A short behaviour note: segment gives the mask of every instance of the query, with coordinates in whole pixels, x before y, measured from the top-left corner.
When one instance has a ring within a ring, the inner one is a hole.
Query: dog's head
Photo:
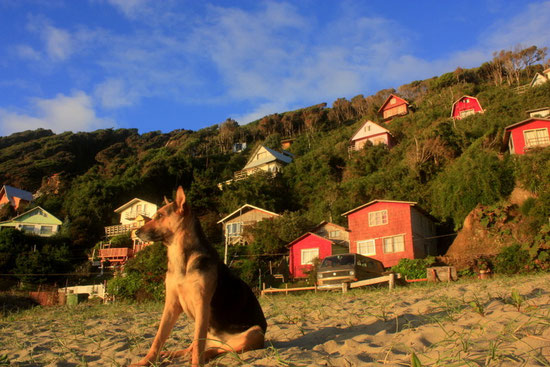
[[[157,211],[151,220],[136,231],[135,233],[142,241],[161,241],[166,244],[170,242],[174,234],[182,227],[184,220],[189,214],[189,207],[186,201],[186,197],[182,187],[180,186],[177,191],[176,196],[176,200],[173,202],[169,202],[165,197],[165,205]]]

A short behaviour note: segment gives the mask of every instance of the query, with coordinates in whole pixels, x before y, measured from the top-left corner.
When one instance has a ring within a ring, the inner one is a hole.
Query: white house
[[[389,130],[369,120],[367,120],[355,133],[350,140],[350,145],[349,150],[361,150],[368,141],[374,145],[384,144],[390,147],[393,145],[392,136]]]
[[[138,216],[144,216],[150,218],[155,214],[158,208],[157,205],[138,198],[135,198],[118,208],[114,210],[116,213],[120,214],[120,224],[124,225],[134,223]]]

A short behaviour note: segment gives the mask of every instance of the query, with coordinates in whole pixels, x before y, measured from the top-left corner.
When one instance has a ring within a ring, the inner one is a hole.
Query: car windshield
[[[346,255],[341,255],[331,256],[324,259],[321,265],[321,268],[333,267],[338,266],[349,265],[353,265],[355,256],[350,254]]]

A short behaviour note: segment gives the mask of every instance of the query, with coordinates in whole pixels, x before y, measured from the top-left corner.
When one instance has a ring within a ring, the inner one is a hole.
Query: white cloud
[[[117,8],[126,16],[130,18],[136,17],[139,13],[143,11],[147,8],[148,0],[107,0],[108,3]]]
[[[119,79],[109,79],[95,87],[94,97],[99,100],[102,106],[106,108],[116,108],[133,105],[138,97],[136,93],[132,91],[129,91],[123,80]]]
[[[43,31],[43,35],[46,45],[46,49],[48,56],[52,59],[57,61],[61,61],[65,60],[72,54],[73,50],[73,42],[71,36],[67,31],[50,26],[46,26]]]
[[[50,129],[57,133],[68,131],[86,131],[109,127],[113,127],[114,123],[110,120],[97,117],[94,111],[91,98],[83,92],[79,91],[70,96],[66,96],[61,94],[52,99],[34,99],[32,109],[36,113],[33,115],[23,114],[4,109],[0,109],[0,134],[7,135],[14,132],[41,128]]]

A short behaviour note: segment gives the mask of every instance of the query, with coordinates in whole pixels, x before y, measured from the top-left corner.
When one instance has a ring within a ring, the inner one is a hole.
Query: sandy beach
[[[263,296],[261,301],[268,323],[266,348],[239,355],[230,353],[210,362],[208,366],[372,366],[410,366],[413,352],[423,366],[550,366],[550,274],[497,278],[489,280],[463,280],[453,283],[417,284],[392,290],[367,288],[344,293],[334,292],[305,293],[298,295]],[[106,305],[89,303],[72,306],[40,307],[8,314],[0,320],[0,365],[27,366],[123,366],[142,357],[149,347],[157,328],[162,308],[160,303],[131,304],[119,303]],[[166,346],[168,350],[184,348],[190,341],[191,325],[184,316],[178,323]],[[173,361],[171,365],[186,365],[185,361]]]

